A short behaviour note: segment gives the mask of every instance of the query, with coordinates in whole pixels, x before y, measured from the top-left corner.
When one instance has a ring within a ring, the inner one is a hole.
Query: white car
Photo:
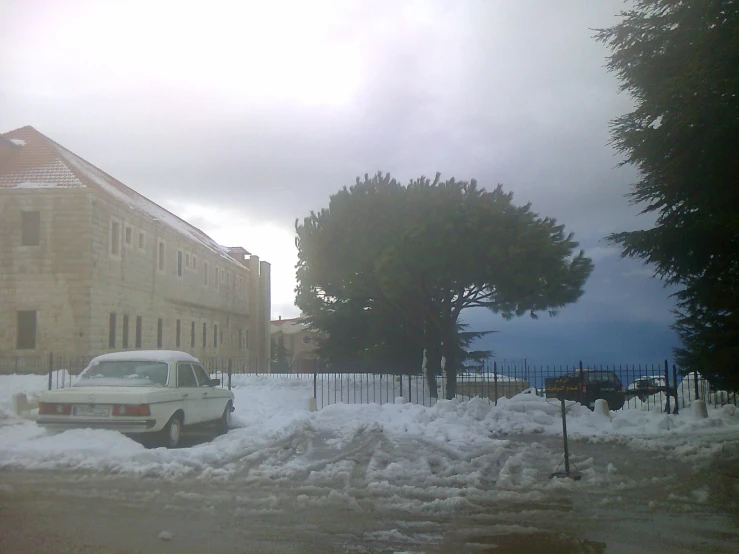
[[[184,352],[158,350],[111,353],[94,358],[71,387],[44,392],[39,398],[39,412],[37,424],[54,431],[75,428],[98,428],[116,430],[128,435],[154,438],[157,444],[169,448],[177,447],[184,426],[215,423],[220,433],[229,428],[234,396],[232,392],[219,386],[221,380],[211,379],[197,359]]]

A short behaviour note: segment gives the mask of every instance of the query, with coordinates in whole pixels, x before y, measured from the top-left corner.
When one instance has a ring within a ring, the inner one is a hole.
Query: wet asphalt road
[[[607,468],[613,459],[619,461],[620,485],[591,482],[534,493],[502,495],[491,482],[489,499],[483,491],[450,514],[416,513],[396,508],[395,499],[359,480],[349,486],[358,508],[348,510],[346,504],[311,504],[310,498],[326,497],[327,490],[310,482],[255,479],[248,470],[224,480],[187,477],[175,480],[79,471],[56,472],[13,470],[0,470],[0,553],[82,552],[86,553],[231,552],[416,552],[437,553],[488,552],[737,552],[739,543],[739,441],[730,442],[708,463],[679,462],[648,449],[627,451],[623,445],[572,440],[571,447],[575,464]],[[561,448],[561,438],[533,436],[515,439],[524,442],[536,442],[555,453]],[[433,500],[433,491],[408,491],[408,500]],[[187,437],[186,446],[208,439],[205,434]],[[169,541],[158,538],[162,530],[171,534]],[[355,449],[352,459],[362,462]]]

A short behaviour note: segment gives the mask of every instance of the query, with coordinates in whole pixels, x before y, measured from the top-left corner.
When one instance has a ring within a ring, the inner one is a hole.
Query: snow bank
[[[332,497],[315,491],[349,491],[359,483],[374,495],[381,495],[388,509],[406,509],[424,513],[444,513],[465,508],[466,503],[488,501],[491,486],[501,494],[512,492],[533,494],[548,481],[548,475],[561,459],[561,455],[530,439],[539,436],[561,436],[560,402],[525,392],[509,399],[500,399],[497,406],[483,398],[440,400],[432,407],[408,403],[366,404],[335,404],[310,413],[307,400],[313,393],[313,380],[234,374],[235,409],[230,433],[188,448],[171,450],[147,448],[113,431],[81,429],[54,434],[36,426],[33,421],[8,414],[10,396],[21,391],[32,397],[46,389],[47,376],[15,375],[0,377],[0,468],[72,470],[79,469],[176,479],[228,480],[237,477],[248,483],[302,483],[307,495],[305,502],[338,502],[350,509],[357,509],[355,498],[337,493]],[[679,458],[709,456],[724,439],[739,437],[739,417],[734,410],[710,409],[706,420],[693,419],[688,410],[677,416],[637,410],[621,410],[604,417],[576,403],[568,403],[567,420],[569,436],[595,442],[615,442],[639,449],[660,448],[660,454]],[[585,480],[606,478],[591,472]],[[704,437],[703,446],[696,446],[696,436]]]

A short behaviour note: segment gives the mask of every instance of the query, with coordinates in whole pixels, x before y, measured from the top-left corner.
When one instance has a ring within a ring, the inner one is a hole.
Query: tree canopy
[[[558,309],[578,299],[593,266],[583,252],[575,253],[577,244],[554,219],[538,217],[529,204],[517,207],[500,185],[490,192],[477,186],[477,182],[419,178],[404,186],[380,172],[336,193],[330,198],[329,207],[296,222],[298,261],[297,305],[326,336],[319,349],[325,356],[348,359],[355,355],[372,363],[383,356],[420,367],[419,357],[425,349],[430,385],[441,370],[441,357],[445,359],[448,399],[456,392],[456,370],[461,366],[471,335],[462,331],[459,317],[465,308],[484,307],[507,318],[544,312],[554,315]]]
[[[607,67],[619,77],[622,91],[627,91],[635,99],[635,110],[612,121],[612,141],[625,156],[624,163],[634,164],[641,172],[629,195],[632,203],[644,205],[643,213],[656,214],[656,224],[651,229],[612,234],[608,240],[622,246],[622,255],[637,258],[654,265],[657,275],[666,283],[680,286],[674,327],[682,342],[675,355],[686,371],[698,370],[716,386],[739,389],[739,200],[739,11],[739,2],[731,0],[639,0],[631,11],[623,12],[621,22],[595,36],[612,50]]]

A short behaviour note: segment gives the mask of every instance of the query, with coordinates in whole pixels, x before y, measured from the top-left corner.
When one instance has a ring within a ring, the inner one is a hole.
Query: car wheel
[[[176,448],[179,444],[182,432],[182,425],[181,416],[178,414],[174,414],[162,430],[160,431],[159,444],[166,448]]]
[[[222,415],[217,424],[217,432],[219,435],[226,434],[231,426],[231,422],[232,404],[230,400],[226,406]]]

